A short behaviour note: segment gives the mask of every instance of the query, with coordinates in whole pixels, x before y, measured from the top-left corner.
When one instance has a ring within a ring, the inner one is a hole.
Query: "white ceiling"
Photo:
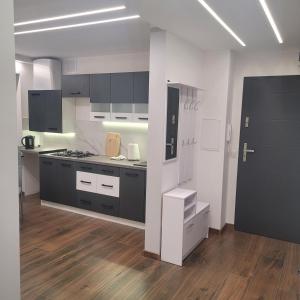
[[[20,30],[52,25],[70,24],[85,21],[90,21],[113,17],[135,14],[140,14],[142,19],[109,24],[103,24],[88,27],[16,36],[16,53],[34,57],[41,56],[50,56],[61,57],[98,55],[112,53],[120,53],[145,51],[149,49],[150,26],[160,27],[174,33],[204,49],[234,49],[245,51],[208,13],[196,0],[90,0],[86,1],[78,0],[15,0],[15,21],[22,21],[114,6],[123,4],[127,5],[127,10],[105,14],[64,21],[16,28]],[[279,45],[263,12],[258,0],[207,0],[207,2],[239,36],[247,45],[246,49],[269,49],[290,46],[300,46],[300,0],[267,0],[268,3],[285,43],[283,45]]]

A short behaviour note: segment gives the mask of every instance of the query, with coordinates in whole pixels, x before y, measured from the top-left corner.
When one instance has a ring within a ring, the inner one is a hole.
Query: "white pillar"
[[[17,119],[16,96],[16,81],[14,57],[15,56],[14,39],[13,30],[14,32],[13,22],[14,18],[13,1],[9,0],[2,0],[0,14],[0,38],[1,42],[0,53],[0,86],[1,94],[0,125],[0,136],[2,137],[0,155],[0,215],[0,299],[15,300],[20,299],[20,278],[19,249],[19,219],[18,196],[17,147]]]

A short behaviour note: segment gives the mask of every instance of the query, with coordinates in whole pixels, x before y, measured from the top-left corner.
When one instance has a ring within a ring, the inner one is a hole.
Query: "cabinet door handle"
[[[142,120],[148,120],[148,118],[144,117],[140,117],[137,119]]]
[[[138,177],[139,175],[140,174],[134,173],[130,173],[126,172],[125,175],[131,177]]]
[[[53,127],[49,127],[48,130],[53,131],[58,131],[58,128]]]
[[[113,174],[115,172],[113,170],[103,169],[100,170],[105,173]]]
[[[83,204],[87,205],[91,205],[91,201],[90,200],[80,199],[80,202]]]
[[[42,163],[45,165],[52,165],[54,163],[47,161],[43,161]]]
[[[40,96],[42,94],[38,93],[31,93],[32,96]]]
[[[80,95],[82,93],[80,92],[71,92],[71,95]]]
[[[80,169],[82,170],[86,170],[91,171],[92,169],[92,167],[87,167],[81,166]]]
[[[94,116],[94,118],[99,119],[104,119],[106,117],[104,116]]]
[[[114,207],[115,206],[111,205],[102,204],[102,207],[105,209],[113,209]]]
[[[117,116],[114,118],[119,119],[120,119],[124,120],[128,118],[129,117],[123,117]]]
[[[91,185],[92,183],[93,182],[81,180],[80,182],[84,184],[86,184]]]
[[[71,166],[71,164],[62,163],[61,165],[62,167],[66,167],[70,168]]]
[[[104,187],[109,188],[113,188],[113,185],[100,184]]]

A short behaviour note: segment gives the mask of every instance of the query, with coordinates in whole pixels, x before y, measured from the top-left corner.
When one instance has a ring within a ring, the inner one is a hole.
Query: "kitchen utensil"
[[[140,153],[138,144],[133,143],[129,143],[131,144],[128,144],[128,160],[133,161],[139,161],[140,159]]]
[[[21,140],[22,145],[26,148],[24,149],[34,149],[34,145],[35,137],[30,135],[23,137]]]
[[[109,132],[106,135],[106,136],[105,155],[111,157],[115,157],[119,155],[120,153],[121,137],[119,133]]]

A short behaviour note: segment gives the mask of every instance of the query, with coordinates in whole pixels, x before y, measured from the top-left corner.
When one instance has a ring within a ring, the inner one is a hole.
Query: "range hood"
[[[33,90],[61,90],[62,67],[61,61],[57,59],[43,58],[33,60]]]

